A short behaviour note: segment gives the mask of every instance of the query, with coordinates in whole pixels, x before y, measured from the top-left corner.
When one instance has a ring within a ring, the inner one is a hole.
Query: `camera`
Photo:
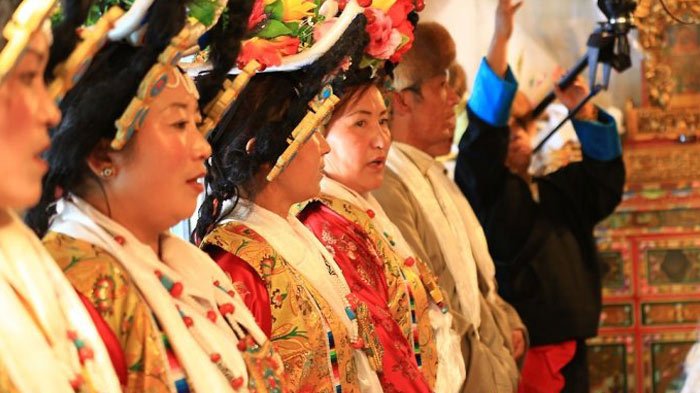
[[[637,0],[598,0],[597,5],[607,18],[607,21],[599,22],[598,26],[588,38],[586,55],[579,60],[577,64],[565,74],[558,83],[559,88],[564,88],[573,83],[577,76],[587,68],[589,69],[590,93],[565,119],[543,138],[533,150],[535,153],[540,150],[551,136],[567,121],[574,116],[583,105],[599,92],[608,88],[612,69],[622,72],[631,67],[630,45],[627,34],[635,27],[633,14],[637,6]],[[548,105],[555,100],[555,94],[551,92],[532,110],[531,117],[536,118],[540,116]],[[597,82],[598,63],[602,64],[602,81]]]
[[[626,33],[633,25],[633,14],[637,6],[637,2],[634,0],[597,0],[598,7],[605,15],[608,19],[607,24],[615,28],[623,29]]]

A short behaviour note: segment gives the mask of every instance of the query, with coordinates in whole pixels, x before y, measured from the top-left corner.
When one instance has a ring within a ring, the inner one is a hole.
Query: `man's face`
[[[411,113],[411,130],[416,146],[426,153],[434,157],[444,155],[450,152],[455,126],[456,118],[454,108],[459,101],[459,97],[453,89],[449,86],[447,70],[424,81],[419,88],[408,88],[412,92],[405,97]]]
[[[532,107],[526,96],[522,93],[518,91],[511,110],[511,116],[509,120],[510,137],[505,165],[514,173],[522,176],[526,175],[532,158],[532,150],[531,141],[536,132],[536,123],[529,116]]]

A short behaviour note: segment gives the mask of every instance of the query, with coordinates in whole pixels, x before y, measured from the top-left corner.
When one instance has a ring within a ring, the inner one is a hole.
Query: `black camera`
[[[562,125],[576,114],[584,104],[601,91],[608,89],[612,68],[621,73],[631,67],[630,45],[627,35],[635,27],[633,14],[637,6],[637,0],[597,0],[598,8],[607,16],[607,21],[599,22],[598,26],[588,38],[586,55],[582,57],[574,67],[567,72],[557,84],[560,88],[564,88],[572,84],[579,74],[587,68],[589,69],[590,93],[577,107],[570,111],[569,116],[548,133],[533,150],[533,153],[539,151],[547,141]],[[555,100],[555,95],[552,91],[532,110],[531,117],[536,118],[540,116],[548,105]],[[602,81],[597,81],[598,63],[602,64]]]
[[[613,26],[619,26],[626,29],[628,32],[633,24],[633,14],[637,6],[637,2],[634,0],[598,0],[598,6],[608,19],[607,23]]]

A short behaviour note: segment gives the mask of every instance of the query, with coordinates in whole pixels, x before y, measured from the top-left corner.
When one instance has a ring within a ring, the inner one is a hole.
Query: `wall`
[[[516,69],[522,87],[534,101],[547,93],[552,84],[548,76],[558,63],[565,69],[574,64],[585,52],[585,46],[588,36],[603,17],[593,0],[527,0],[519,11],[516,20],[517,24],[510,49],[511,65]],[[496,0],[427,0],[426,9],[421,16],[422,20],[433,20],[442,23],[449,29],[458,45],[458,60],[473,78],[481,58],[485,55],[493,29]],[[641,78],[640,64],[642,56],[636,48],[636,33],[632,37],[634,67],[623,74],[613,74],[610,90],[597,101],[604,105],[612,104],[622,109],[628,97],[639,103]]]

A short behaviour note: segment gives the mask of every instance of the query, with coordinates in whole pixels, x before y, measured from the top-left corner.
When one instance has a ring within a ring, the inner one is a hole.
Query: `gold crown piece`
[[[225,81],[222,88],[217,95],[205,108],[203,112],[206,117],[202,124],[200,125],[199,130],[205,137],[214,129],[230,106],[234,102],[256,72],[261,68],[261,64],[255,60],[251,60],[232,81],[228,80]]]
[[[177,65],[184,53],[195,45],[198,38],[206,31],[206,27],[194,18],[190,17],[185,27],[171,41],[168,47],[159,55],[157,63],[153,65],[140,84],[136,95],[131,101],[124,113],[115,123],[117,131],[115,138],[111,141],[111,147],[115,150],[121,150],[135,133],[142,126],[149,111],[151,102],[163,91],[167,84],[169,72],[173,70],[179,72]]]
[[[2,31],[2,35],[7,41],[7,43],[0,53],[0,83],[14,66],[30,41],[32,34],[38,30],[54,8],[57,2],[56,0],[25,0],[18,6],[11,19],[7,24]]]
[[[83,31],[81,35],[83,40],[74,50],[65,62],[57,66],[54,71],[55,80],[49,85],[49,93],[57,102],[63,99],[64,95],[77,83],[89,66],[96,53],[101,49],[107,40],[107,34],[114,26],[117,21],[125,13],[122,9],[116,6],[110,8],[108,12],[103,15],[94,26]]]
[[[286,168],[296,155],[300,147],[304,145],[327,117],[331,115],[334,108],[340,100],[336,95],[334,95],[330,86],[326,86],[318,96],[313,101],[309,103],[309,110],[301,121],[295,128],[287,140],[289,145],[278,159],[275,165],[266,177],[267,181],[272,181]]]

